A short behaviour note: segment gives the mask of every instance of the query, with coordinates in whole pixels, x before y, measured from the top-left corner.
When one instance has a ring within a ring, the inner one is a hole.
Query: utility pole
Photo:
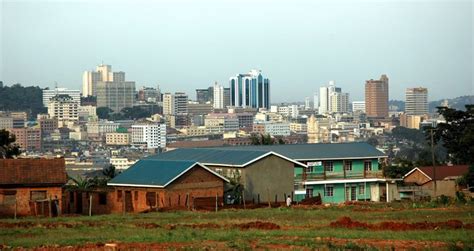
[[[434,147],[433,130],[435,129],[431,128],[430,131],[431,140],[431,144],[432,162],[433,177],[434,185],[434,197],[436,197],[437,186],[436,185],[436,175],[435,160]]]

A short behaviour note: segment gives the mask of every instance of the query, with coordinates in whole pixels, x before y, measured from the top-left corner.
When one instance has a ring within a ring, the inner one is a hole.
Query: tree
[[[16,140],[16,139],[15,135],[11,134],[10,133],[10,132],[3,129],[1,130],[0,131],[0,158],[13,158],[21,153],[18,146],[13,144]]]
[[[374,136],[370,137],[367,141],[367,143],[375,147],[378,145],[378,141],[376,137]]]
[[[43,91],[40,87],[36,86],[32,86],[24,87],[20,84],[16,84],[9,87],[9,86],[0,87],[0,110],[5,111],[24,111],[28,113],[30,118],[36,118],[37,114],[46,112],[48,110],[43,106],[42,95]]]
[[[107,107],[99,107],[96,109],[96,113],[98,117],[98,118],[103,119],[108,119],[110,117],[110,113],[114,112],[113,111],[113,110]]]
[[[438,107],[438,113],[444,117],[447,123],[439,123],[436,128],[433,129],[433,136],[435,143],[441,142],[443,146],[447,149],[449,160],[457,164],[474,164],[474,104],[466,105],[466,111],[458,110],[446,107]],[[428,134],[432,132],[429,129],[425,131]]]
[[[117,174],[116,169],[114,165],[111,164],[105,168],[104,169],[102,172],[103,175],[109,180],[114,178]]]

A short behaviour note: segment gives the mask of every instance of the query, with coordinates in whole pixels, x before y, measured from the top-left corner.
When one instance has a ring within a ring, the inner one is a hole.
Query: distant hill
[[[25,87],[19,84],[17,84],[10,86],[6,86],[0,87],[0,111],[24,111],[28,113],[30,118],[35,118],[38,113],[46,112],[47,109],[43,107],[42,98],[42,89],[37,86],[33,86]]]
[[[429,102],[429,111],[430,113],[434,113],[437,111],[436,107],[441,105],[444,101],[445,100],[449,101],[448,102],[449,107],[453,108],[457,110],[465,110],[465,105],[470,104],[474,104],[474,95],[469,95],[471,96],[463,96],[450,99],[444,99],[440,100],[434,101]],[[398,107],[398,111],[404,111],[405,107],[405,103],[404,101],[396,100],[390,100],[389,102],[389,106],[396,106]]]

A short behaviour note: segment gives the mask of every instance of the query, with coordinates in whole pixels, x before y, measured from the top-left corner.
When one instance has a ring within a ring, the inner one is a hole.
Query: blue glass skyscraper
[[[263,108],[269,109],[270,105],[270,82],[268,78],[264,78],[260,70],[252,70],[246,74],[239,74],[234,77],[231,77],[229,81],[230,85],[231,97],[231,106],[240,107]]]

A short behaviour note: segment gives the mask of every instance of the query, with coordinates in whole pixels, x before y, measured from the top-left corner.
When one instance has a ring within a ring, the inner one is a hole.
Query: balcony
[[[300,174],[295,175],[295,181],[315,181],[322,180],[345,179],[349,179],[372,178],[384,178],[382,170],[374,170],[370,171],[356,171],[334,172],[312,172]]]

